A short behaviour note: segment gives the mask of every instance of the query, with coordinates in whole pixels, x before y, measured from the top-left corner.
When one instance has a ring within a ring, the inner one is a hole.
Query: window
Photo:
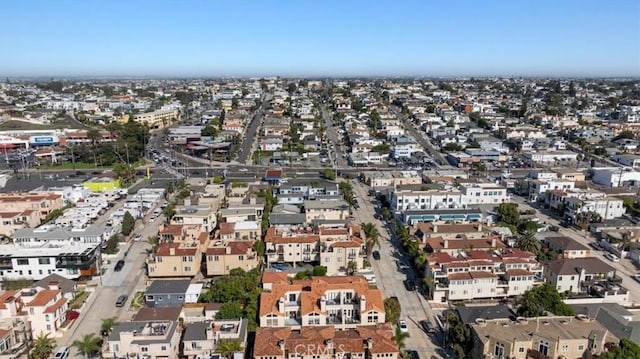
[[[29,265],[29,260],[27,259],[17,259],[17,265]]]
[[[140,347],[141,352],[148,352],[148,347]]]
[[[147,295],[146,298],[147,301],[152,301],[154,300],[154,296],[152,295]]]
[[[161,350],[164,351],[168,350],[165,348],[167,347],[163,345],[162,347],[161,345]]]
[[[191,267],[187,267],[189,266],[185,267],[184,268],[185,272],[190,272],[191,271]]]
[[[583,351],[584,349],[584,345],[581,344],[577,346],[577,348],[579,351]]]
[[[39,258],[38,260],[39,264],[44,265],[50,264],[50,258]]]
[[[549,347],[549,343],[545,341],[541,341],[539,342],[538,351],[539,353],[546,356],[548,355]]]
[[[30,314],[33,315],[35,314],[34,309],[35,308],[30,308],[29,311]]]
[[[51,329],[51,325],[49,324],[47,324],[46,327],[49,332]]]
[[[525,348],[523,347],[519,347],[518,351],[521,353],[523,353],[525,350]]]
[[[238,258],[238,260],[243,261],[244,260],[244,256],[242,255],[241,254]]]
[[[47,313],[45,316],[45,319],[47,322],[50,321],[50,317]]]
[[[564,352],[568,352],[569,348],[568,344],[563,344],[562,347],[562,351]]]
[[[212,260],[216,261],[219,261],[219,256],[215,256],[213,257],[214,259]]]
[[[496,343],[494,350],[494,355],[500,358],[504,356],[504,344],[500,343]]]

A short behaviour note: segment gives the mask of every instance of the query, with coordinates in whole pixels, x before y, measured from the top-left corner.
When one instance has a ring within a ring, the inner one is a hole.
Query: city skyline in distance
[[[10,30],[0,37],[0,46],[7,51],[0,59],[0,76],[17,77],[244,77],[267,76],[302,77],[640,77],[640,1],[540,1],[533,3],[490,1],[480,3],[469,1],[440,3],[404,1],[399,4],[379,1],[317,2],[282,1],[268,4],[260,2],[150,1],[75,2],[31,0],[4,4],[5,28]]]

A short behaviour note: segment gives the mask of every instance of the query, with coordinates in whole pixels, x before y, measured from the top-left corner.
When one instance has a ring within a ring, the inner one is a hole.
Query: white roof
[[[255,229],[259,228],[257,222],[253,221],[238,221],[240,222],[235,222],[234,229],[237,230],[247,230]]]

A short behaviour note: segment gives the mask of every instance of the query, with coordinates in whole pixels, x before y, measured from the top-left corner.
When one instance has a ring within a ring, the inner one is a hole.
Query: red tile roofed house
[[[388,324],[378,324],[374,326],[358,326],[352,329],[338,330],[331,326],[313,327],[303,327],[298,331],[291,328],[257,328],[255,343],[252,358],[257,359],[288,359],[292,356],[319,359],[335,359],[334,352],[343,353],[342,358],[377,358],[396,359],[400,357],[400,352],[396,343],[392,340],[393,334],[393,328]]]
[[[241,268],[247,271],[258,267],[261,260],[253,248],[254,241],[230,241],[226,242],[220,241],[212,244],[206,251],[206,262],[207,276],[222,275],[227,275],[233,268]]]
[[[444,252],[431,253],[427,258],[428,263],[427,274],[432,280],[433,285],[432,290],[434,302],[441,302],[452,300],[492,299],[520,295],[534,286],[542,283],[542,266],[535,260],[535,256],[531,253],[523,251],[510,249],[487,251],[473,250],[459,253],[456,257]]]
[[[60,328],[65,321],[68,307],[67,299],[63,297],[61,291],[56,289],[38,290],[33,288],[28,291],[22,292],[21,295],[22,299],[25,304],[24,310],[28,319],[31,323],[32,332],[37,336],[41,333],[48,334],[52,337],[61,337],[63,333]]]
[[[29,209],[27,210],[11,212],[2,210],[0,212],[0,235],[10,236],[15,230],[23,228],[34,228],[41,224],[40,213],[41,212]]]
[[[57,209],[61,209],[63,205],[62,195],[45,192],[31,192],[29,193],[4,193],[0,194],[0,207],[3,211],[14,212],[21,212],[25,210],[33,210],[37,211],[42,221],[48,214]]]
[[[285,326],[296,327],[333,325],[337,328],[353,328],[360,325],[372,325],[385,322],[385,313],[382,292],[378,289],[371,288],[364,276],[328,276],[324,277],[315,277],[310,280],[296,280],[291,283],[273,278],[277,281],[270,284],[270,291],[266,291],[261,294],[260,301],[259,315],[261,327],[281,327]]]
[[[268,168],[265,173],[264,180],[264,181],[272,183],[276,183],[281,181],[279,180],[282,180],[283,176],[283,172],[281,168]]]
[[[193,241],[189,243],[176,242],[172,243],[165,242],[159,244],[155,254],[147,259],[148,272],[148,276],[152,278],[171,277],[193,277],[200,272],[202,258],[202,254],[199,241]]]

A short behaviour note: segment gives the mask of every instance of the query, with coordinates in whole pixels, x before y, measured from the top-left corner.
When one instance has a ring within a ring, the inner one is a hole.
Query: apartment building
[[[532,318],[502,319],[488,319],[478,318],[475,323],[470,324],[474,343],[471,358],[513,358],[517,359],[540,358],[581,358],[602,354],[606,342],[617,342],[617,339],[609,331],[596,321],[580,315],[576,317],[566,317],[552,316]]]
[[[333,227],[319,227],[315,230],[309,227],[292,230],[285,228],[269,228],[265,236],[267,263],[317,263],[327,267],[327,274],[332,275],[344,274],[349,262],[354,262],[357,269],[362,269],[366,258],[366,247],[360,233],[360,228],[354,225]]]
[[[41,224],[40,211],[28,209],[23,211],[11,212],[4,211],[0,212],[0,235],[7,236],[11,236],[16,230],[24,228],[34,228]]]
[[[176,213],[171,219],[170,224],[177,224],[201,225],[201,231],[209,233],[217,226],[217,218],[215,209],[207,206],[184,205],[176,208]]]
[[[575,186],[575,182],[570,180],[554,179],[549,179],[547,180],[536,180],[530,181],[529,186],[529,194],[528,199],[530,202],[547,201],[547,192],[552,191],[562,191],[573,190]]]
[[[47,243],[39,245],[25,246],[13,244],[0,245],[0,278],[10,280],[21,279],[40,280],[51,274],[56,274],[69,279],[74,279],[83,276],[91,276],[97,273],[96,259],[100,243],[76,243],[70,242],[65,244],[59,244]]]
[[[313,200],[307,200],[303,204],[307,223],[311,223],[314,219],[333,220],[344,220],[350,215],[349,210],[349,206],[344,200],[329,200],[325,201]]]
[[[340,352],[343,358],[350,358],[393,359],[399,357],[400,351],[396,343],[392,340],[393,334],[393,328],[388,324],[379,324],[375,326],[359,326],[352,329],[338,330],[332,326],[314,327],[302,327],[299,331],[291,328],[257,328],[256,337],[252,358],[257,359],[296,359],[300,358],[331,359],[335,357],[334,352]]]
[[[61,195],[47,192],[31,192],[27,193],[0,193],[0,206],[3,212],[22,212],[28,210],[33,210],[37,212],[41,221],[50,213],[55,210],[60,209],[64,206],[63,200]]]
[[[29,344],[33,337],[30,322],[26,319],[6,317],[4,315],[2,320],[0,318],[0,359],[11,359],[26,356],[26,353],[29,348]]]
[[[579,295],[584,297],[599,298],[593,302],[601,302],[617,303],[624,305],[628,303],[629,298],[627,289],[621,286],[623,280],[615,274],[617,270],[597,257],[588,257],[584,258],[562,259],[544,263],[544,275],[548,282],[552,285],[560,292],[565,292]]]
[[[534,286],[542,283],[542,267],[536,260],[532,253],[513,249],[504,249],[492,252],[476,250],[468,250],[453,256],[447,253],[440,252],[429,255],[427,260],[429,264],[427,270],[427,275],[432,278],[432,284],[433,302],[446,302],[450,300],[494,299],[521,295]]]
[[[381,324],[385,322],[385,313],[382,292],[378,289],[372,289],[364,276],[328,276],[326,277],[315,277],[309,280],[295,280],[291,283],[285,280],[267,284],[271,290],[261,293],[259,311],[260,327],[283,327],[302,328],[311,326],[318,327],[330,325],[338,329],[354,328],[358,326],[363,326]]]
[[[461,187],[459,189],[418,191],[414,190],[396,190],[391,193],[390,201],[391,207],[396,213],[411,210],[461,209],[467,208],[469,205],[486,204],[497,204],[509,202],[510,198],[505,187],[489,184],[469,184]]]
[[[52,337],[61,337],[64,333],[61,327],[65,321],[68,307],[67,298],[63,297],[62,292],[57,289],[50,289],[33,288],[21,292],[21,299],[24,304],[23,310],[27,313],[26,316],[31,324],[32,332],[38,335],[41,333],[48,334]]]
[[[167,109],[165,110],[159,110],[151,112],[144,113],[140,113],[132,116],[131,119],[136,122],[145,123],[151,127],[149,128],[162,128],[170,124],[175,121],[179,118],[179,111],[176,109]]]
[[[578,223],[580,214],[583,213],[594,212],[598,214],[602,220],[609,220],[622,217],[626,210],[623,203],[623,200],[613,197],[603,197],[598,198],[590,197],[585,198],[573,197],[567,198],[564,202],[565,206],[564,219],[570,223]]]
[[[202,259],[202,253],[199,242],[195,241],[190,243],[178,242],[173,242],[159,243],[157,248],[154,254],[147,258],[147,263],[148,275],[150,278],[173,277],[195,277],[200,271]]]
[[[106,358],[117,358],[128,357],[132,354],[142,357],[153,358],[178,359],[179,355],[179,348],[181,332],[178,328],[178,323],[174,321],[162,320],[164,321],[133,321],[114,324],[110,334],[106,340],[107,345],[103,347],[102,356]]]
[[[210,353],[216,352],[218,345],[221,341],[237,341],[241,343],[243,348],[246,347],[247,337],[247,330],[248,320],[245,318],[234,320],[205,320],[191,323],[186,326],[182,340],[183,354],[186,359],[195,359],[202,358]]]
[[[260,259],[253,248],[254,240],[242,240],[240,241],[214,241],[210,247],[206,251],[206,275],[211,276],[228,275],[231,270],[235,268],[241,268],[246,271],[259,267]]]

